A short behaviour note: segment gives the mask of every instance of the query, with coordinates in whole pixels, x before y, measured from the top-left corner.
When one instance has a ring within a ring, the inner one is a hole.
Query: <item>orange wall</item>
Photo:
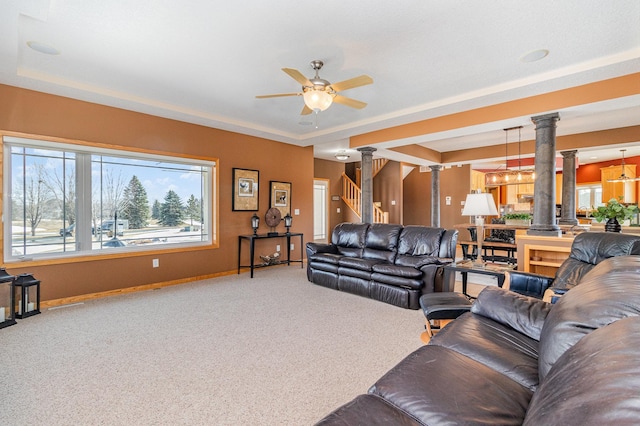
[[[389,212],[389,223],[402,224],[402,176],[401,163],[394,161],[389,161],[377,174],[374,178],[373,183],[373,202],[381,202],[381,209],[386,212]],[[395,201],[395,205],[392,205],[392,201]]]
[[[232,189],[232,167],[260,170],[259,215],[261,219],[260,233],[265,233],[264,215],[269,206],[269,180],[292,182],[291,210],[300,209],[300,216],[294,216],[292,231],[304,233],[307,238],[311,237],[313,229],[313,148],[296,146],[206,127],[7,86],[0,84],[0,131],[25,133],[31,135],[117,145],[176,154],[218,158],[219,228],[219,248],[209,248],[187,251],[104,259],[91,259],[78,262],[35,262],[3,265],[13,274],[24,272],[32,273],[41,283],[42,300],[48,300],[156,283],[232,272],[237,269],[238,235],[251,233],[250,219],[254,212],[233,212],[231,207]],[[262,240],[256,248],[257,255],[275,252],[276,240]],[[297,244],[291,258],[299,259],[302,247]],[[160,260],[160,268],[152,268],[152,257]],[[284,231],[283,223],[278,229]]]
[[[450,229],[459,224],[469,222],[468,218],[461,215],[461,202],[465,200],[470,189],[471,169],[469,165],[449,168],[440,171],[440,227]],[[431,226],[431,180],[432,172],[421,172],[416,168],[403,180],[404,202],[404,225],[420,225]],[[446,205],[446,196],[451,196],[451,205]]]

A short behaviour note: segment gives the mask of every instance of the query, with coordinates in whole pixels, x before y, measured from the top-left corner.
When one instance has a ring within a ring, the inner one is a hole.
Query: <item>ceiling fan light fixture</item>
[[[332,104],[333,98],[327,91],[311,89],[304,92],[303,96],[306,106],[315,112],[324,111]]]

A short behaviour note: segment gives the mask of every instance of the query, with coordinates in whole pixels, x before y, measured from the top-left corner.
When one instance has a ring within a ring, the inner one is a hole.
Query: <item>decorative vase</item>
[[[608,232],[621,232],[621,226],[617,220],[616,218],[611,218],[609,219],[608,219],[605,225],[605,231]]]

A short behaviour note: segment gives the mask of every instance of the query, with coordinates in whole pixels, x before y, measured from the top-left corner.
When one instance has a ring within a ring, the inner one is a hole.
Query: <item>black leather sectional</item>
[[[334,228],[330,244],[308,243],[306,247],[307,261],[307,275],[310,282],[330,288],[355,294],[410,309],[419,309],[419,299],[422,294],[437,291],[449,291],[453,289],[443,289],[441,265],[454,262],[458,231],[435,227],[415,226],[406,226],[390,224],[343,223]]]
[[[487,287],[482,291],[469,312],[450,323],[426,345],[413,352],[376,382],[368,391],[326,416],[318,425],[438,425],[442,424],[489,425],[506,424],[521,425],[607,425],[638,424],[640,417],[640,297],[640,256],[620,256],[603,260],[589,272],[554,305],[497,287]]]

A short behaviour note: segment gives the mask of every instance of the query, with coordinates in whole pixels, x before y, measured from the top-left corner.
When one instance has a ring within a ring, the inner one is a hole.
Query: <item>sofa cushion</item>
[[[418,426],[422,424],[404,412],[399,410],[378,396],[369,394],[360,395],[350,402],[337,409],[328,415],[322,420],[316,424],[316,426],[339,425],[344,426],[349,425],[386,426],[390,425],[405,426]]]
[[[474,360],[448,348],[432,345],[426,345],[416,350],[388,372],[368,392],[380,396],[394,405],[410,414],[424,424],[432,425],[447,424],[522,424],[532,392],[506,376]]]
[[[366,235],[365,246],[363,252],[363,257],[366,258],[378,259],[390,262],[394,261],[396,254],[398,239],[400,232],[402,229],[402,225],[390,224],[371,224]]]
[[[632,317],[619,320],[588,335],[563,354],[552,368],[532,398],[525,420],[525,425],[543,425],[547,424],[568,425],[636,425],[640,417],[640,358],[637,353],[640,346],[640,317]]]
[[[546,302],[497,287],[485,287],[480,293],[476,301],[471,308],[471,312],[484,316],[509,327],[535,340],[539,340],[541,331],[545,320],[551,308],[551,304]]]
[[[395,262],[396,265],[410,267],[419,269],[423,266],[430,264],[439,265],[449,263],[453,260],[451,259],[443,259],[429,255],[416,256],[404,255],[400,255],[396,257]]]
[[[398,246],[398,255],[406,255],[419,256],[423,255],[438,256],[439,254],[441,240],[445,230],[442,228],[427,227],[414,225],[412,226],[405,226],[400,234]]]
[[[422,272],[418,269],[408,266],[402,266],[390,264],[383,263],[380,263],[373,265],[372,270],[377,273],[397,276],[399,277],[418,278],[422,278]]]
[[[539,372],[541,382],[561,355],[586,335],[599,328],[625,317],[640,315],[640,285],[637,281],[640,273],[640,256],[621,256],[604,260],[583,277],[579,285],[567,292],[551,309],[543,326],[540,339]]]
[[[338,265],[339,261],[343,256],[338,254],[326,253],[316,253],[308,257],[308,261],[320,263],[327,263],[331,264]]]
[[[359,258],[347,257],[343,257],[339,259],[339,264],[341,267],[345,267],[357,269],[367,271],[372,271],[372,268],[377,264],[381,262],[380,260],[373,259]]]
[[[501,373],[534,392],[538,385],[538,342],[505,325],[498,323],[483,316],[466,313],[453,321],[432,337],[429,344],[448,348],[469,357],[493,370]]]
[[[341,223],[335,227],[332,233],[332,242],[336,247],[339,253],[345,256],[356,257],[362,257],[362,253],[364,248],[366,233],[370,225],[369,224],[355,223]]]
[[[402,277],[394,275],[390,275],[374,272],[371,275],[371,279],[377,282],[408,289],[419,290],[424,286],[423,280],[416,278]]]

